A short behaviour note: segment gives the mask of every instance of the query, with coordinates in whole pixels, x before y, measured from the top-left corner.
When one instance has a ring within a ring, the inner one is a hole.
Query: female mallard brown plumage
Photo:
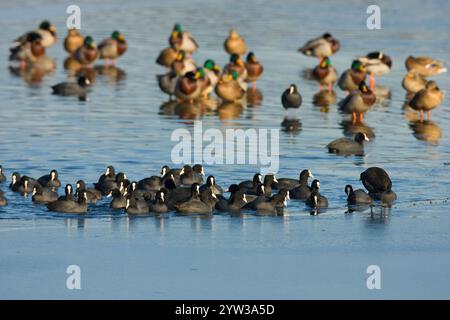
[[[187,102],[192,103],[195,99],[199,97],[201,93],[201,89],[200,85],[198,81],[201,75],[199,71],[195,72],[187,72],[186,75],[180,77],[177,82],[175,89],[175,94],[178,100]]]
[[[115,61],[119,57],[123,55],[127,50],[127,43],[125,38],[123,34],[116,30],[111,35],[111,37],[104,40],[98,45],[98,49],[100,54],[100,59],[104,59],[106,64],[111,60]]]
[[[363,63],[365,67],[368,74],[370,74],[370,89],[373,90],[375,85],[375,76],[381,76],[389,73],[392,66],[392,62],[391,58],[387,55],[380,51],[368,53],[365,57],[359,57],[358,60]]]
[[[329,33],[325,33],[320,37],[309,40],[305,45],[297,50],[307,56],[311,56],[315,57],[322,58],[328,57],[337,52],[340,48],[340,42],[336,39]]]
[[[178,50],[182,50],[186,52],[188,55],[193,53],[197,51],[198,47],[199,47],[197,43],[190,33],[188,32],[183,31],[181,25],[176,23],[169,39],[169,43],[171,47],[178,51]]]
[[[328,57],[326,57],[321,60],[320,64],[316,66],[313,70],[313,78],[317,81],[318,81],[320,85],[321,90],[323,85],[327,85],[330,92],[332,89],[333,84],[337,81],[338,77],[336,69],[332,66],[330,61]]]
[[[367,86],[364,81],[359,86],[359,90],[351,93],[343,100],[339,104],[341,110],[345,113],[352,114],[353,123],[356,123],[357,116],[359,113],[359,120],[362,124],[364,117],[364,113],[368,111],[371,106],[375,104],[376,100],[376,96],[374,94]]]
[[[167,47],[160,52],[158,58],[156,59],[156,63],[165,67],[170,68],[172,64],[176,59],[178,55],[178,51],[171,47]]]
[[[425,88],[427,81],[424,77],[418,74],[415,70],[416,69],[411,69],[405,76],[402,81],[402,85],[405,90],[409,93],[415,93]]]
[[[226,52],[231,55],[234,54],[240,55],[244,55],[246,53],[247,49],[246,43],[244,38],[240,36],[238,32],[236,30],[232,29],[231,29],[229,33],[229,35],[226,39],[224,43],[224,47]]]
[[[71,56],[75,53],[77,49],[83,45],[84,38],[77,29],[69,29],[66,37],[64,41],[64,48]]]
[[[231,74],[223,74],[215,88],[216,93],[223,101],[234,102],[240,99],[244,96],[245,92],[242,88],[238,80],[238,75],[236,71]]]
[[[99,56],[99,53],[96,44],[91,36],[87,36],[84,40],[83,46],[77,49],[74,55],[74,56],[81,64],[85,65],[89,65],[95,62]]]
[[[264,70],[263,66],[262,65],[257,59],[254,53],[250,52],[247,56],[245,67],[247,71],[247,82],[253,82],[253,87],[256,87],[256,82],[261,76]]]
[[[440,89],[435,81],[427,81],[425,88],[417,92],[409,104],[413,109],[420,112],[420,120],[423,120],[423,113],[427,111],[427,119],[430,120],[431,116],[430,111],[435,108],[443,101],[444,97],[444,93]]]
[[[444,66],[443,62],[430,57],[422,56],[417,57],[409,56],[408,57],[405,62],[405,65],[408,71],[414,69],[416,73],[420,75],[425,77],[432,76],[442,73],[446,72],[448,70]]]
[[[354,60],[352,64],[350,69],[343,72],[338,81],[338,87],[344,91],[350,92],[358,89],[361,82],[365,81],[366,77],[366,71],[364,66],[359,60]]]

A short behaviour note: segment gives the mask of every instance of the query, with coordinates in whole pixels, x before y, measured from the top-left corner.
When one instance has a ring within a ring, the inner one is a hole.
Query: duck
[[[74,200],[73,192],[73,188],[71,184],[66,184],[65,188],[64,189],[65,194],[59,197],[58,196],[58,200]]]
[[[203,182],[202,174],[203,175],[205,174],[201,172],[204,170],[199,168],[198,165],[194,165],[194,168],[189,165],[184,165],[181,171],[180,172],[180,181],[182,185],[192,185],[193,183],[197,183],[199,184]]]
[[[114,62],[127,51],[128,45],[124,35],[116,30],[112,32],[110,37],[106,39],[99,43],[98,48],[99,54],[99,58],[105,60],[105,64],[108,65],[111,59],[114,65]]]
[[[322,86],[328,86],[329,91],[331,92],[332,90],[333,85],[338,79],[338,77],[336,69],[331,65],[331,60],[327,57],[323,58],[322,58],[321,62],[313,69],[312,74],[314,79],[318,82],[320,86],[320,90],[322,90]]]
[[[149,207],[146,201],[144,200],[139,199],[133,196],[133,194],[129,194],[127,198],[126,203],[125,212],[129,215],[144,215],[149,213]]]
[[[294,109],[297,110],[302,104],[302,97],[300,93],[299,93],[296,85],[295,84],[291,84],[282,94],[281,99],[282,105],[285,110],[286,111],[290,109]]]
[[[6,198],[5,199],[4,194],[2,190],[0,190],[0,207],[5,206],[9,203],[8,202]]]
[[[163,191],[158,191],[155,196],[155,200],[149,204],[149,211],[157,214],[161,214],[167,212],[168,210],[168,208],[165,202],[165,196]]]
[[[369,140],[368,136],[364,133],[359,132],[355,135],[354,139],[346,138],[348,137],[339,138],[329,143],[326,147],[328,149],[329,153],[333,153],[343,155],[348,155],[352,154],[359,155],[364,155],[364,142]]]
[[[19,172],[13,172],[11,176],[11,182],[9,186],[9,187],[12,191],[16,192],[20,183],[21,176]]]
[[[90,203],[94,203],[102,198],[102,193],[98,190],[94,188],[87,188],[85,182],[85,181],[80,179],[80,180],[77,181],[76,184],[77,193],[82,191],[86,192],[88,198],[88,202]]]
[[[156,63],[167,68],[170,68],[172,64],[176,59],[178,55],[178,51],[171,47],[167,47],[160,51],[160,52],[156,60]]]
[[[172,98],[175,94],[175,88],[180,76],[178,76],[175,72],[171,71],[161,75],[157,75],[157,79],[160,90],[168,95],[169,95],[169,99],[172,100]]]
[[[187,56],[185,51],[181,50],[182,51],[179,51],[177,56],[175,60],[171,65],[171,69],[176,75],[180,76],[184,76],[186,73],[191,72],[195,72],[197,66],[193,60],[188,57]]]
[[[248,75],[247,69],[245,64],[240,56],[236,54],[232,54],[230,57],[229,63],[224,67],[223,72],[225,74],[232,74],[235,72],[237,72],[239,82],[246,83]]]
[[[255,173],[252,179],[253,180],[247,180],[243,181],[238,184],[238,187],[244,189],[256,189],[256,187],[260,184],[262,184],[262,175],[259,173]]]
[[[226,52],[230,55],[236,54],[239,55],[243,55],[246,53],[247,49],[246,41],[245,40],[235,29],[230,29],[229,34],[224,43],[224,48]]]
[[[347,203],[350,205],[367,205],[372,203],[372,198],[362,189],[353,190],[353,187],[350,185],[346,185],[345,188],[345,192],[347,195]]]
[[[279,178],[277,179],[278,183],[275,184],[274,189],[287,189],[289,190],[298,186],[305,182],[307,183],[309,177],[313,177],[312,172],[308,169],[304,169],[306,170],[302,170],[299,174],[299,178],[298,179],[288,178]]]
[[[311,188],[308,184],[308,179],[314,177],[309,169],[306,169],[301,172],[299,177],[298,186],[293,187],[289,190],[289,194],[292,199],[303,200],[305,200],[310,196],[311,192]],[[289,189],[289,185],[286,185],[285,188],[288,187]]]
[[[236,184],[231,184],[225,191],[224,189],[224,193],[230,193],[229,197],[227,198],[223,195],[217,195],[218,200],[214,208],[220,211],[227,211],[229,203],[233,200],[234,195],[240,190],[239,186]],[[241,191],[241,193],[245,193],[243,192]]]
[[[199,191],[200,187],[198,183],[193,183],[191,186],[191,194],[189,200],[175,205],[175,208],[178,213],[187,214],[212,214],[214,207],[204,202],[200,198],[200,193]],[[214,193],[211,194],[215,196]]]
[[[329,33],[325,33],[320,37],[315,38],[308,41],[305,45],[298,49],[298,51],[307,56],[311,56],[316,57],[321,59],[327,57],[329,57],[335,53],[340,50],[340,42],[336,39]]]
[[[214,176],[211,175],[207,177],[206,182],[206,183],[200,186],[200,193],[203,193],[206,189],[211,188],[216,195],[222,195],[223,193],[224,192],[222,187],[216,183],[216,180]]]
[[[58,200],[58,194],[52,189],[48,187],[43,187],[39,185],[35,185],[33,188],[32,195],[32,201],[36,203],[39,203],[44,204],[52,202]]]
[[[264,71],[264,68],[260,61],[259,62],[254,53],[255,52],[249,52],[249,53],[246,58],[245,66],[247,73],[247,77],[246,81],[248,82],[252,82],[253,83],[253,87],[255,90],[256,86],[256,82],[262,75]]]
[[[52,94],[56,95],[67,96],[76,96],[81,99],[85,99],[91,85],[91,81],[85,76],[81,76],[77,78],[77,82],[62,82],[52,86]]]
[[[127,189],[124,189],[124,191],[122,191],[118,189],[114,189],[106,196],[108,197],[112,197],[112,199],[110,203],[110,207],[113,209],[125,209],[127,204]]]
[[[27,41],[20,45],[10,48],[10,52],[9,61],[18,61],[20,65],[19,67],[22,69],[26,68],[28,66],[37,64],[46,57],[46,50],[42,43],[42,38],[40,34],[34,32],[27,34]]]
[[[84,41],[84,37],[81,34],[76,28],[71,28],[73,29],[68,29],[67,35],[65,39],[64,40],[64,49],[70,54],[68,55],[73,55],[76,51],[78,48],[82,46]]]
[[[181,184],[180,179],[180,173],[182,170],[182,168],[171,168],[167,165],[164,165],[161,169],[160,173],[164,182],[166,180],[170,178],[174,179],[175,185],[177,185]]]
[[[275,187],[278,182],[275,175],[273,174],[266,174],[263,181],[264,191],[266,196],[271,196],[272,192],[272,188]],[[245,190],[245,188],[242,188],[242,190],[244,190],[246,194],[254,194],[256,193],[256,189],[249,189]]]
[[[169,39],[170,46],[176,50],[183,50],[188,54],[192,54],[198,50],[199,46],[197,42],[193,37],[190,32],[184,31],[183,30],[180,24],[175,24],[173,30]]]
[[[260,184],[256,187],[254,196],[249,192],[244,190],[240,190],[240,192],[242,192],[251,200],[243,207],[246,209],[253,210],[257,210],[257,206],[259,203],[267,201],[269,198],[266,194],[264,184]]]
[[[32,192],[35,185],[39,185],[39,183],[34,179],[30,177],[26,176],[22,176],[20,179],[20,180],[16,186],[16,190],[13,189],[13,191],[15,191],[23,195],[27,195],[27,194]]]
[[[203,66],[204,71],[206,75],[209,79],[211,83],[211,87],[214,88],[217,84],[219,80],[220,76],[221,67],[217,64],[216,64],[214,60],[210,59],[209,59],[207,60],[206,60]]]
[[[406,75],[404,77],[402,81],[402,86],[408,93],[412,93],[414,94],[421,90],[425,88],[427,81],[423,76],[419,74],[413,69],[409,71],[408,71]]]
[[[84,40],[83,45],[76,50],[74,54],[74,57],[80,64],[85,65],[91,65],[98,59],[99,55],[98,49],[96,44],[91,36],[86,36]]]
[[[287,206],[287,200],[288,196],[284,194],[280,193],[269,198],[265,201],[260,202],[255,205],[256,211],[256,212],[260,214],[263,213],[276,214],[281,213],[283,209]]]
[[[371,52],[367,54],[367,55],[363,57],[359,57],[358,59],[365,67],[366,71],[370,76],[370,87],[372,91],[375,86],[375,76],[381,76],[389,73],[392,67],[392,59],[387,55],[381,51],[374,51],[376,52]]]
[[[353,123],[356,123],[358,113],[359,115],[359,122],[362,123],[364,119],[364,113],[368,111],[370,107],[374,105],[376,101],[376,97],[372,90],[368,88],[365,82],[361,82],[359,86],[359,90],[351,93],[343,100],[339,104],[340,110],[345,113],[352,114]]]
[[[357,90],[361,82],[365,81],[366,77],[366,68],[362,62],[358,60],[354,60],[352,63],[351,68],[343,72],[338,81],[338,85],[340,89],[349,93],[350,92]]]
[[[200,97],[206,99],[213,90],[213,86],[211,82],[209,77],[206,75],[204,67],[200,67],[196,69],[199,74],[198,79],[197,81],[200,87],[201,93],[200,92]]]
[[[241,86],[238,80],[238,74],[235,70],[232,74],[223,74],[220,79],[215,88],[215,92],[217,96],[226,102],[236,102],[244,97],[245,91]]]
[[[215,209],[219,211],[228,212],[234,214],[240,213],[241,210],[246,208],[245,207],[248,203],[247,196],[244,192],[239,190],[238,184],[232,184],[229,189],[231,194],[228,200],[226,198],[218,196],[219,200],[215,205]]]
[[[328,207],[328,198],[320,194],[319,189],[320,191],[320,181],[316,179],[312,182],[311,187],[311,191],[310,195],[306,200],[306,205],[314,209],[317,208],[324,208]]]
[[[3,171],[3,168],[1,164],[0,166],[0,183],[2,183],[6,181],[6,177]]]
[[[58,178],[58,174],[57,170],[53,169],[48,175],[41,176],[37,181],[41,186],[50,188],[55,189],[59,188],[61,185],[61,183]]]
[[[94,183],[94,187],[101,192],[102,196],[105,196],[109,194],[112,190],[117,188],[115,169],[113,166],[108,166],[104,174],[102,174],[99,178],[97,183]]]
[[[431,118],[431,111],[441,104],[445,96],[444,92],[439,88],[436,82],[432,80],[427,82],[424,89],[417,92],[412,99],[409,104],[409,106],[420,113],[419,119],[423,121],[424,112],[427,112],[427,119],[430,120]]]
[[[77,201],[65,199],[59,199],[55,201],[48,203],[47,206],[48,210],[51,211],[72,214],[83,214],[87,213],[88,206],[87,203],[87,196],[86,192],[82,192],[78,194]]]
[[[201,92],[201,88],[198,80],[202,75],[202,71],[199,70],[195,72],[188,72],[183,76],[179,77],[175,87],[175,95],[179,101],[184,101],[192,104],[194,100],[200,97]]]
[[[416,57],[412,56],[408,56],[405,61],[406,70],[410,71],[412,70],[421,76],[425,77],[432,76],[447,72],[447,68],[445,68],[443,62],[433,58],[426,56],[418,56]]]
[[[42,46],[46,48],[53,46],[56,42],[57,38],[56,33],[56,27],[47,20],[43,20],[39,25],[38,29],[28,32],[24,34],[15,40],[12,46],[13,47],[21,46],[25,44],[25,43],[29,41],[29,35],[34,33],[39,35],[42,40]]]
[[[381,199],[382,195],[387,194],[389,198],[392,193],[392,182],[387,172],[383,168],[377,167],[371,167],[366,170],[360,174],[360,179],[372,198]]]

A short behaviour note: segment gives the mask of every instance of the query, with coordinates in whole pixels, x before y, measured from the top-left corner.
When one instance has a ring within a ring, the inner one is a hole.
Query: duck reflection
[[[263,95],[261,91],[257,88],[254,88],[252,87],[247,90],[247,106],[252,108],[257,107],[261,105],[263,100]]]
[[[374,139],[375,135],[374,130],[365,123],[361,123],[359,122],[353,123],[353,121],[349,119],[346,119],[342,121],[341,120],[340,125],[343,130],[343,134],[346,136],[350,137],[354,137],[357,133],[365,133],[370,140]]]
[[[69,71],[69,75],[75,75],[77,71],[79,71],[82,67],[83,69],[83,64],[80,63],[75,57],[71,56],[68,56],[64,61],[63,65],[65,70]]]
[[[23,79],[24,82],[30,85],[39,85],[43,80],[46,75],[53,74],[56,69],[56,64],[54,60],[50,58],[45,56],[38,61],[32,64],[27,65],[26,67],[16,66],[9,66],[10,73]]]
[[[96,79],[97,79],[98,73],[96,69],[90,67],[86,67],[84,66],[75,72],[75,77],[86,77],[91,83],[91,84],[95,83]]]
[[[297,135],[302,131],[302,124],[300,119],[298,118],[293,118],[285,117],[282,122],[281,125],[282,131],[288,133],[292,134]]]
[[[207,113],[213,111],[217,111],[219,107],[219,103],[220,103],[218,99],[208,96],[207,97],[201,98],[198,102],[200,106],[201,110],[203,110],[204,113]]]
[[[126,79],[127,74],[126,74],[125,70],[122,69],[114,65],[95,65],[94,69],[98,75],[103,76],[109,85],[110,84],[115,85],[122,81]]]
[[[376,85],[375,85],[373,89],[373,93],[375,94],[376,98],[376,103],[383,105],[385,105],[385,101],[391,99],[391,92],[390,88],[386,86]]]
[[[242,104],[238,102],[223,102],[219,107],[217,111],[219,119],[222,120],[238,119],[241,115],[244,110],[244,108]]]
[[[323,90],[321,90],[315,94],[314,93],[313,100],[313,104],[318,107],[321,107],[320,111],[324,112],[328,112],[329,108],[328,107],[335,104],[337,99],[337,95],[335,91],[333,90],[330,91],[327,89]]]
[[[409,125],[413,132],[414,137],[419,140],[427,142],[433,144],[438,144],[442,136],[442,130],[438,124],[430,120],[426,120],[420,121],[419,119],[415,121],[410,121]]]

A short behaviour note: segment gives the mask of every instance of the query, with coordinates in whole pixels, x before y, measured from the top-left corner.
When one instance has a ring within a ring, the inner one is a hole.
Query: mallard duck
[[[84,40],[83,45],[77,49],[74,55],[74,56],[81,64],[85,65],[89,65],[93,63],[98,59],[99,55],[98,49],[96,44],[91,36],[87,36]]]
[[[420,112],[419,120],[423,120],[423,113],[427,111],[427,119],[430,120],[431,118],[431,110],[435,108],[443,101],[444,97],[444,92],[440,90],[440,89],[435,81],[427,81],[425,88],[417,92],[409,104],[413,109]]]
[[[447,72],[447,68],[445,68],[443,62],[426,56],[417,56],[419,57],[408,56],[405,61],[405,65],[408,71],[414,69],[416,73],[420,75],[425,77],[432,76],[442,73]]]
[[[23,68],[28,65],[36,63],[40,59],[44,57],[46,52],[45,48],[42,44],[42,38],[40,34],[32,32],[27,34],[27,40],[22,45],[10,48],[10,52],[9,61],[19,61],[21,68]]]
[[[157,75],[157,78],[158,84],[161,90],[165,93],[169,95],[170,101],[175,93],[175,88],[178,80],[180,76],[176,75],[177,74],[172,71],[162,75]]]
[[[381,76],[389,73],[392,66],[392,62],[391,58],[387,55],[380,51],[375,51],[377,52],[372,52],[368,53],[365,57],[359,57],[358,60],[364,64],[367,73],[370,74],[370,87],[372,91],[375,84],[375,76]]]
[[[219,80],[220,74],[221,69],[220,66],[215,63],[214,60],[209,59],[207,60],[206,60],[203,66],[206,76],[210,79],[212,88],[213,87],[215,87]]]
[[[195,99],[199,97],[201,93],[201,88],[198,80],[201,76],[201,72],[199,71],[194,72],[190,71],[185,74],[185,75],[180,77],[177,82],[175,89],[175,94],[179,101],[186,101],[192,103]]]
[[[109,60],[115,61],[119,57],[123,55],[127,50],[128,46],[124,35],[119,32],[120,31],[115,30],[111,35],[111,37],[104,40],[98,45],[99,55],[100,53],[100,59],[104,59],[106,64],[108,64]]]
[[[336,69],[332,66],[329,58],[327,57],[326,57],[321,60],[320,64],[315,67],[312,74],[314,79],[319,82],[320,86],[320,90],[321,90],[323,85],[328,86],[329,91],[332,91],[332,87],[335,82],[337,81],[338,77]]]
[[[40,35],[42,40],[42,44],[45,48],[50,47],[55,44],[57,39],[56,34],[56,29],[54,25],[53,25],[48,21],[43,21],[36,30],[28,32],[24,34],[15,40],[11,48],[24,45],[25,43],[29,41],[28,38],[31,32],[32,33],[36,33]]]
[[[195,71],[197,71],[199,75],[198,78],[198,82],[201,89],[201,97],[204,98],[208,97],[208,95],[212,92],[214,88],[210,79],[206,74],[204,70],[204,68],[200,67]]]
[[[226,39],[224,43],[224,47],[226,52],[231,55],[234,54],[240,55],[244,55],[246,53],[247,49],[246,43],[244,38],[240,36],[238,32],[236,30],[232,29],[231,29],[229,33],[229,35]]]
[[[366,70],[364,65],[358,60],[354,60],[352,63],[351,68],[343,72],[338,81],[338,85],[341,90],[349,92],[357,90],[361,82],[365,81],[366,77]]]
[[[256,88],[256,82],[261,76],[264,70],[263,66],[257,59],[254,53],[250,52],[247,56],[246,60],[245,67],[247,71],[247,82],[252,82],[253,84],[253,88]]]
[[[240,99],[244,96],[245,92],[242,88],[238,80],[238,74],[235,70],[232,74],[223,74],[215,88],[215,92],[222,100],[232,102],[236,101]]]
[[[320,37],[310,40],[302,47],[297,50],[307,56],[311,56],[321,58],[328,57],[337,52],[340,48],[340,42],[336,39],[329,33],[325,33]]]
[[[176,59],[178,55],[178,51],[171,47],[167,47],[160,52],[158,58],[156,59],[156,63],[165,67],[170,68],[172,64]]]
[[[187,54],[191,54],[197,51],[198,47],[199,47],[197,43],[190,33],[182,30],[182,28],[180,24],[175,24],[173,30],[169,39],[169,43],[171,47],[178,51],[178,50],[182,50],[186,52]]]
[[[353,123],[355,123],[357,118],[357,114],[359,114],[359,120],[362,124],[364,117],[364,113],[368,111],[371,106],[375,104],[376,100],[376,96],[374,94],[367,86],[364,81],[359,86],[359,90],[351,93],[343,100],[339,104],[341,110],[345,113],[352,114]]]
[[[281,97],[281,99],[283,107],[286,111],[289,109],[297,109],[301,106],[302,102],[302,97],[299,92],[298,93],[297,87],[295,84],[291,84],[283,93]]]
[[[246,67],[241,57],[237,54],[232,54],[230,57],[229,63],[225,66],[223,72],[226,74],[232,74],[233,72],[237,72],[239,81],[245,82],[247,81],[247,77],[248,75]]]
[[[405,90],[409,93],[415,93],[425,88],[427,81],[424,77],[420,75],[413,69],[412,69],[405,75],[402,81],[402,85]]]
[[[194,61],[187,57],[185,51],[181,50],[182,51],[179,51],[177,56],[174,62],[172,63],[171,68],[175,73],[176,74],[180,76],[184,76],[187,72],[191,72],[195,71],[197,67]]]
[[[75,53],[77,49],[83,45],[84,39],[84,38],[77,29],[69,29],[66,37],[64,41],[64,48],[71,56]]]

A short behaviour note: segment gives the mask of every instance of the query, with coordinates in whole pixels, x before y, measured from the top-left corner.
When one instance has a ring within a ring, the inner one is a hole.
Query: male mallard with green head
[[[346,98],[339,103],[340,110],[348,114],[352,114],[353,125],[355,123],[359,114],[359,120],[361,124],[364,119],[364,113],[368,111],[370,107],[374,105],[376,101],[376,97],[372,91],[368,88],[365,82],[361,82],[359,86],[359,90],[351,92]]]
[[[84,65],[89,65],[95,62],[99,56],[99,53],[96,44],[91,36],[87,36],[84,40],[83,45],[79,48],[75,52],[74,56],[78,61],[79,62]]]
[[[337,81],[338,77],[336,69],[331,65],[331,60],[327,57],[321,59],[321,61],[319,65],[318,65],[314,68],[312,73],[315,80],[319,82],[320,86],[320,90],[322,90],[322,86],[328,86],[329,91],[332,91],[332,87],[335,82]]]
[[[245,94],[245,90],[241,86],[238,79],[238,74],[235,70],[230,74],[224,73],[220,79],[218,83],[215,88],[215,91],[218,97],[224,101],[233,102],[238,100],[242,98]]]
[[[366,77],[366,70],[364,65],[358,60],[354,60],[352,63],[351,68],[343,72],[338,81],[338,85],[341,90],[349,92],[353,91],[358,89],[361,82],[365,81]]]
[[[179,51],[177,56],[175,60],[172,64],[171,67],[172,71],[176,73],[177,75],[182,76],[186,74],[187,72],[191,72],[195,71],[197,67],[193,61],[189,58],[187,56],[185,52],[186,51],[180,50],[182,51]]]
[[[187,102],[192,103],[195,99],[199,97],[201,93],[201,87],[198,80],[202,75],[202,73],[199,69],[194,72],[190,71],[183,76],[179,77],[175,89],[175,94],[178,100]]]
[[[42,39],[41,42],[42,46],[46,48],[49,47],[53,46],[56,42],[57,39],[56,34],[56,27],[49,22],[50,21],[45,20],[39,25],[38,29],[26,33],[21,36],[15,40],[12,46],[13,47],[22,46],[26,42],[28,41],[28,37],[30,33],[36,33],[40,35]]]
[[[370,74],[370,89],[373,90],[375,85],[375,76],[381,76],[389,73],[392,66],[392,59],[387,55],[380,51],[375,51],[377,52],[372,52],[368,53],[365,57],[359,57],[358,60],[364,64],[367,73]]]
[[[169,39],[169,43],[171,47],[178,51],[178,50],[182,50],[186,52],[188,55],[193,53],[197,51],[198,47],[199,47],[197,43],[190,33],[183,30],[180,24],[175,24],[173,30]]]
[[[104,40],[98,45],[98,49],[100,54],[100,59],[105,59],[105,64],[109,64],[109,60],[115,61],[119,57],[123,55],[127,50],[128,45],[124,35],[119,32],[118,30],[112,32],[111,37]]]

